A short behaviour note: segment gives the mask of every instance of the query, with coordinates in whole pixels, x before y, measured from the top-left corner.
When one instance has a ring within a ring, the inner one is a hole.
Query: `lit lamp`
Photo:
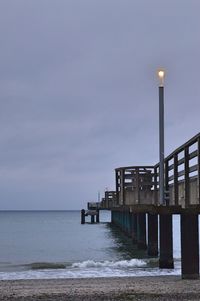
[[[164,205],[165,203],[164,175],[164,80],[165,72],[163,69],[159,69],[161,70],[158,70],[159,84],[159,201],[160,205]]]
[[[164,81],[165,71],[161,69],[162,70],[158,70],[158,75],[160,82],[160,86],[163,86],[164,85]]]

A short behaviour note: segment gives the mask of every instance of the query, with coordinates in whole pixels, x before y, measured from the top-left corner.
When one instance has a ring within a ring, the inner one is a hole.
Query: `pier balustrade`
[[[165,167],[165,205],[167,206],[174,207],[175,212],[185,208],[195,209],[196,211],[200,211],[200,134],[198,134],[173,152],[166,158],[164,163]],[[159,163],[154,166],[134,166],[120,167],[115,169],[116,187],[116,198],[115,203],[117,206],[146,205],[150,205],[159,206]],[[112,202],[109,203],[113,206]]]
[[[165,189],[168,195],[166,197],[166,204],[170,206],[181,206],[181,208],[193,208],[199,211],[200,207],[200,192],[199,188],[200,180],[200,133],[199,133],[168,156],[165,160]],[[158,169],[158,166],[154,167]]]
[[[120,167],[115,170],[116,176],[116,185],[117,201],[118,205],[125,205],[154,204],[155,197],[154,180],[154,166],[131,166],[127,167]]]

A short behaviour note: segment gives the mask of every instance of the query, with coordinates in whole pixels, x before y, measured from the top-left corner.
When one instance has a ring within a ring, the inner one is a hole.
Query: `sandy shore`
[[[160,277],[142,277],[110,278],[66,279],[44,280],[27,280],[5,281],[0,281],[0,300],[8,301],[9,300],[28,300],[58,301],[95,300],[95,301],[102,300],[149,300],[147,301],[155,300],[200,300],[200,280],[181,280],[181,278],[176,276],[164,276]]]

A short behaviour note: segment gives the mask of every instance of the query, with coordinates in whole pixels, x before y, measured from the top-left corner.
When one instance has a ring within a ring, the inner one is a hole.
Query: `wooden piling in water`
[[[147,249],[148,251],[148,255],[154,257],[158,256],[158,216],[159,215],[155,214],[148,213],[148,245]]]
[[[132,213],[132,218],[131,216],[132,220],[132,241],[135,245],[137,242],[137,215],[138,214]]]
[[[85,211],[83,208],[81,211],[81,224],[85,224]]]
[[[146,214],[144,213],[138,213],[137,216],[137,243],[138,249],[145,250],[147,249],[146,238]]]
[[[160,250],[159,267],[165,269],[172,269],[174,268],[173,251],[173,239],[172,220],[172,214],[160,214],[159,224],[160,232]]]
[[[91,223],[92,225],[95,221],[95,217],[92,213],[91,215]]]
[[[100,221],[99,213],[99,209],[97,209],[96,219],[96,223],[99,223]]]
[[[132,213],[130,212],[128,212],[128,236],[132,238],[132,227],[133,229],[132,222]]]
[[[198,214],[185,213],[181,213],[181,258],[182,278],[185,279],[198,279],[199,277],[199,244],[198,223]]]
[[[115,224],[115,211],[113,210],[111,210],[111,224]]]
[[[124,229],[128,237],[131,237],[131,226],[130,217],[130,213],[129,211],[125,211],[124,213],[124,217],[125,221],[124,219],[125,224],[124,225]]]

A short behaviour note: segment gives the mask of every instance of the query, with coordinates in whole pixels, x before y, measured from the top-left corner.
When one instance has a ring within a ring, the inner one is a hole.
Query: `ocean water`
[[[136,246],[133,246],[130,239],[125,238],[118,230],[110,226],[110,211],[104,211],[100,213],[100,224],[93,224],[87,223],[84,225],[80,225],[80,211],[0,211],[0,280],[17,279],[35,279],[58,278],[72,278],[95,277],[136,276],[180,274],[180,235],[179,216],[174,216],[173,221],[174,238],[173,236],[174,249],[175,269],[171,270],[162,270],[158,268],[158,258],[148,258],[145,252],[137,250]]]

